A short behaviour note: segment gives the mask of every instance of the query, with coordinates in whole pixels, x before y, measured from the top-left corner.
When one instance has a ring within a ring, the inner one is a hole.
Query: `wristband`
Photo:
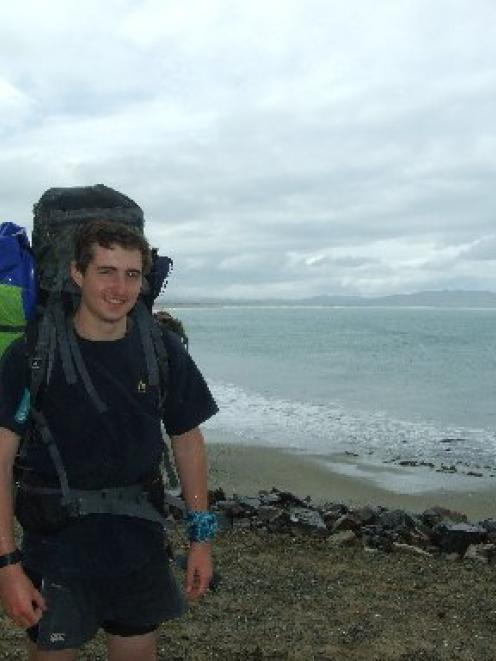
[[[20,562],[22,558],[21,550],[17,549],[11,553],[8,553],[0,556],[0,568]]]
[[[190,511],[186,518],[186,524],[190,542],[203,542],[211,540],[215,537],[218,527],[217,519],[216,515],[207,511]]]

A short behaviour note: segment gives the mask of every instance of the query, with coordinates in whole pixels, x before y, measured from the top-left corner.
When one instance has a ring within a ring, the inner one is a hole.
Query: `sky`
[[[2,4],[0,11],[0,220],[12,220],[31,229],[33,205],[47,188],[103,183],[131,196],[144,210],[149,241],[175,261],[167,293],[172,300],[210,297],[291,299],[325,294],[374,296],[437,289],[496,290],[496,38],[496,1],[487,0],[100,0],[20,0]]]

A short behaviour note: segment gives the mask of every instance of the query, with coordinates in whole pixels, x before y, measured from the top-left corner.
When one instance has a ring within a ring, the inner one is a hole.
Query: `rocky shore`
[[[162,625],[159,638],[160,661],[251,661],[269,659],[276,661],[496,661],[496,523],[491,516],[496,504],[493,492],[436,492],[401,496],[372,486],[362,479],[354,480],[315,468],[311,462],[268,450],[216,446],[211,453],[211,506],[219,515],[220,531],[214,546],[216,581],[201,603],[193,604],[184,618]],[[0,659],[25,659],[24,633],[0,617]],[[179,582],[184,580],[182,561],[187,548],[180,523],[173,534],[177,561],[175,568]],[[99,635],[78,657],[84,661],[104,661],[104,637]]]
[[[263,490],[256,496],[227,496],[220,487],[211,492],[211,506],[218,512],[221,530],[215,545],[216,581],[201,603],[192,605],[184,619],[164,624],[160,631],[158,659],[202,661],[216,659],[224,661],[273,660],[328,661],[490,661],[496,658],[496,630],[495,565],[496,523],[489,519],[472,524],[464,514],[436,506],[417,514],[378,506],[349,506],[342,503],[314,504],[310,499],[277,489]],[[0,620],[0,659],[25,659],[23,632]],[[99,661],[105,659],[102,635],[81,651],[80,660]],[[184,580],[180,559],[186,548],[180,524],[174,534],[178,581]]]

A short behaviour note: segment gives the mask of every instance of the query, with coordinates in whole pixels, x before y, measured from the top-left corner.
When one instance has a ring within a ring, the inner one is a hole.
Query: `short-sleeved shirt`
[[[158,386],[149,386],[146,364],[137,328],[133,327],[124,338],[113,341],[93,341],[77,338],[82,357],[96,391],[106,407],[105,413],[98,412],[80,378],[73,384],[67,384],[58,352],[49,370],[48,384],[42,387],[37,405],[43,412],[60,453],[70,486],[74,488],[96,489],[140,483],[158,470],[163,457],[164,445],[161,422],[170,436],[177,436],[193,429],[217,412],[217,406],[202,375],[176,335],[168,330],[163,333],[169,367],[166,398],[161,421]],[[25,531],[23,541],[24,563],[37,572],[78,576],[118,576],[133,571],[160,554],[165,554],[162,528],[157,524],[137,518],[107,515],[92,515],[83,518],[58,533],[47,535]],[[19,339],[10,346],[0,362],[0,426],[22,435],[26,425],[15,418],[28,384],[25,342]],[[35,438],[22,448],[22,466],[50,482],[57,479],[55,468],[44,444]]]

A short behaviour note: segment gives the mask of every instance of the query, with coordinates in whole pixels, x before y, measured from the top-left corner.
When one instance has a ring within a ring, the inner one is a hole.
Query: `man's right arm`
[[[0,600],[7,615],[17,624],[25,628],[36,625],[46,607],[43,598],[24,572],[20,564],[16,563],[0,568]],[[13,467],[20,440],[19,436],[10,430],[0,427],[0,556],[11,553],[16,549],[14,529],[13,480]]]

